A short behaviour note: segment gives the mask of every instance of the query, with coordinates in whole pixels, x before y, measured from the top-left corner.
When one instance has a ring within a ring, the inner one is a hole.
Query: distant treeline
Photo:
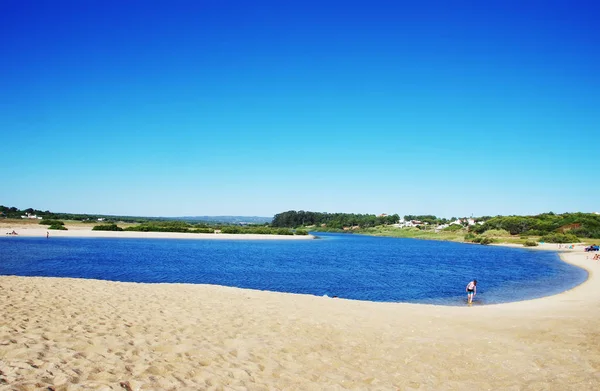
[[[481,221],[485,223],[467,227],[470,233],[481,234],[489,230],[505,230],[512,235],[529,236],[541,236],[551,240],[559,240],[572,241],[574,236],[585,238],[600,238],[600,215],[589,213],[573,213],[555,214],[551,212],[542,214],[529,216],[500,216],[492,217],[488,216],[476,217],[475,221]],[[345,227],[359,226],[361,229],[392,224],[399,222],[398,214],[380,216],[361,214],[333,213],[325,213],[305,211],[291,211],[276,214],[272,223],[272,227],[299,227],[314,226],[318,229],[341,230]],[[453,216],[450,220],[430,215],[405,215],[404,220],[418,220],[432,225],[441,224],[457,220]],[[561,235],[569,235],[568,239]]]
[[[469,230],[475,233],[482,233],[491,229],[504,229],[513,235],[534,236],[541,236],[554,233],[566,233],[580,237],[591,238],[600,238],[600,215],[589,213],[573,213],[555,214],[551,212],[532,216],[500,216],[494,217],[486,221],[483,225],[474,226]]]
[[[46,210],[44,211],[32,208],[21,210],[15,207],[8,207],[0,205],[0,217],[15,219],[19,219],[23,216],[28,214],[40,217],[44,220],[61,220],[80,221],[86,223],[98,223],[99,219],[104,223],[114,223],[118,222],[131,223],[161,222],[168,221],[181,221],[191,223],[199,223],[213,227],[219,225],[237,225],[243,223],[250,225],[259,224],[264,225],[270,223],[270,218],[252,216],[248,217],[240,216],[212,216],[168,217],[150,217],[128,216],[66,213],[57,213]]]
[[[296,211],[292,210],[275,215],[271,224],[274,227],[283,227],[290,228],[310,226],[320,226],[324,224],[326,227],[334,229],[342,229],[345,227],[359,226],[363,228],[399,223],[399,214],[376,216],[377,215],[361,214],[333,213],[325,213],[305,211]]]
[[[154,218],[125,216],[112,216],[104,215],[84,214],[62,213],[55,213],[47,210],[43,211],[31,208],[21,210],[15,207],[7,207],[0,204],[0,217],[19,219],[23,216],[28,214],[43,218],[45,220],[66,220],[88,222],[92,223],[96,222],[101,218],[109,222],[113,221],[114,222],[118,221],[132,223],[139,223],[154,220]]]
[[[225,233],[229,231],[237,233],[261,233],[280,234],[294,234],[288,229],[312,226],[322,230],[341,230],[347,227],[359,227],[363,229],[394,224],[400,220],[399,214],[375,216],[367,214],[327,213],[304,211],[288,211],[275,215],[270,227],[266,224],[241,227],[224,223],[207,222],[191,223],[157,218],[60,213],[56,213],[29,208],[24,210],[0,205],[0,217],[18,219],[27,214],[35,215],[44,219],[39,224],[47,224],[52,229],[65,229],[59,220],[75,220],[96,223],[100,217],[105,220],[98,230],[112,230],[117,222],[139,223],[139,225],[126,229],[134,231],[172,232],[194,232],[198,233],[213,232],[217,229]],[[486,216],[473,218],[477,221],[486,221],[482,224],[468,227],[470,233],[481,234],[489,230],[505,230],[512,235],[529,236],[542,236],[556,234],[566,234],[584,238],[600,238],[600,215],[589,213],[573,213],[555,214],[551,212],[532,216]],[[434,225],[456,220],[453,216],[450,220],[432,215],[405,215],[404,220],[417,220]],[[305,231],[296,232],[303,235]],[[286,228],[285,232],[279,228]]]

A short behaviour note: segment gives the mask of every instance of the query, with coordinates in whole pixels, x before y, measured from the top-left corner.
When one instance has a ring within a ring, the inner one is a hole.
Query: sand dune
[[[0,390],[404,390],[596,390],[600,388],[600,264],[581,251],[562,255],[563,259],[590,270],[590,280],[574,289],[555,296],[521,302],[486,306],[452,307],[390,303],[375,303],[204,285],[122,283],[92,280],[0,276]]]

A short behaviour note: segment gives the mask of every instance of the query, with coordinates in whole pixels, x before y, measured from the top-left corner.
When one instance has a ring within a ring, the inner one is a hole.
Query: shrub
[[[290,229],[282,228],[278,228],[275,233],[278,235],[293,235],[293,233]]]
[[[526,247],[533,247],[538,246],[538,243],[536,241],[530,240],[526,240],[528,241],[525,241],[523,245]]]
[[[495,240],[489,237],[483,237],[479,243],[483,245],[487,245],[492,243],[496,241]]]
[[[172,224],[168,222],[164,224],[145,223],[137,226],[127,227],[124,231],[149,232],[176,232],[183,233],[190,232],[186,225],[176,224]]]
[[[55,230],[67,230],[67,228],[60,224],[53,224],[48,227],[48,229]]]
[[[458,224],[453,224],[443,229],[443,231],[449,232],[453,232],[458,231],[464,228],[462,226]]]
[[[42,220],[38,223],[41,225],[50,225],[48,226],[57,225],[64,225],[64,222],[57,220]]]
[[[222,228],[221,227],[221,232],[227,234],[238,234],[242,233],[242,229],[240,227],[234,226],[226,226]]]
[[[272,234],[274,233],[272,228],[266,227],[250,227],[243,229],[242,233],[257,234]]]
[[[295,235],[308,235],[308,231],[302,229],[298,229],[294,231]]]
[[[544,242],[553,243],[578,243],[579,241],[578,237],[574,235],[569,233],[565,234],[561,233],[551,233],[546,235],[545,235],[540,238],[540,241]]]
[[[214,229],[210,228],[197,228],[192,230],[189,232],[196,233],[214,233]]]
[[[594,238],[600,238],[600,228],[586,228],[581,227],[577,228],[571,229],[569,233],[575,235],[579,237]]]
[[[539,236],[543,234],[538,230],[529,230],[524,232],[520,235],[527,236]]]
[[[474,237],[471,241],[474,243],[481,243],[481,242],[483,238],[484,237],[478,236],[476,237]]]
[[[491,238],[492,237],[503,237],[510,236],[510,234],[507,230],[501,229],[490,229],[481,234],[483,235],[482,236]]]
[[[123,231],[123,229],[115,224],[107,224],[103,225],[100,225],[94,226],[92,230],[95,231]]]
[[[474,234],[470,232],[465,235],[464,240],[469,241],[473,241],[476,237],[477,239],[477,235]]]

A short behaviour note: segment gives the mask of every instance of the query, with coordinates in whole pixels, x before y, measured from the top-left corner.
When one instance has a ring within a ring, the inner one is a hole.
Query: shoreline
[[[217,233],[213,234],[199,233],[159,232],[118,231],[93,231],[91,227],[74,227],[66,225],[69,230],[50,230],[36,226],[33,228],[30,226],[10,227],[0,226],[0,237],[12,237],[9,233],[14,230],[18,234],[13,237],[46,237],[47,232],[50,239],[54,237],[89,238],[133,238],[156,239],[185,239],[208,240],[310,240],[316,238],[312,235],[279,235],[257,234],[237,234]]]
[[[311,295],[272,292],[210,285],[178,284],[151,284],[65,278],[0,276],[0,309],[4,315],[0,323],[0,389],[54,389],[152,390],[244,389],[251,390],[292,389],[298,390],[345,389],[461,390],[466,389],[596,390],[600,382],[600,283],[599,278],[600,264],[582,251],[557,251],[561,260],[586,270],[589,277],[582,284],[556,295],[515,302],[466,307],[337,299]]]

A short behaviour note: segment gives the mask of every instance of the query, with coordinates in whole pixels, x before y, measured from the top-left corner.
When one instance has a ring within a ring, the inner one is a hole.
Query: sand
[[[62,237],[117,238],[151,238],[174,239],[182,239],[241,240],[299,240],[314,239],[313,235],[277,235],[255,234],[226,234],[222,233],[214,234],[187,233],[167,232],[146,232],[124,231],[93,231],[91,225],[64,225],[68,230],[50,230],[45,226],[40,226],[39,224],[15,223],[0,222],[0,236],[7,236],[8,233],[16,232],[18,236],[33,237],[46,237],[47,233],[50,237]]]
[[[452,307],[398,303],[374,303],[305,295],[277,293],[207,285],[122,283],[93,280],[6,276],[0,277],[0,390],[404,390],[598,390],[600,384],[600,264],[582,251],[560,253],[564,260],[590,271],[589,281],[571,290],[551,297],[499,305]]]

